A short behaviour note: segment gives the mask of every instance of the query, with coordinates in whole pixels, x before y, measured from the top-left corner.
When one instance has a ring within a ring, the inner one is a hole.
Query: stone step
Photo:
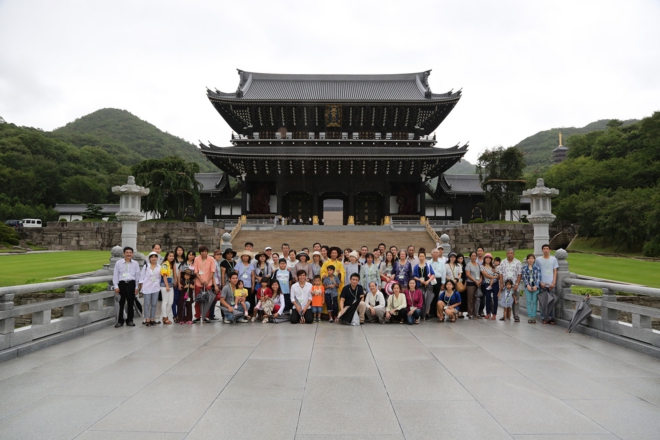
[[[314,243],[318,242],[324,245],[355,249],[359,249],[362,245],[366,245],[371,252],[380,242],[385,243],[388,249],[393,245],[400,249],[412,244],[417,251],[422,246],[429,252],[436,246],[427,231],[403,231],[381,230],[357,230],[353,228],[345,230],[327,230],[319,229],[315,231],[293,231],[275,230],[271,231],[241,230],[232,241],[233,248],[237,250],[243,249],[245,242],[249,241],[254,243],[254,250],[262,250],[267,246],[271,246],[275,252],[280,251],[282,243],[288,243],[291,249],[300,251],[302,247],[307,247],[311,250]]]

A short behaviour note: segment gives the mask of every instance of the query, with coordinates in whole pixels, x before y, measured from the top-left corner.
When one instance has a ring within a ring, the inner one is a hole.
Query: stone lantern
[[[542,254],[542,246],[549,243],[549,225],[555,220],[556,216],[551,213],[551,198],[558,196],[559,190],[552,188],[547,188],[544,183],[544,179],[539,178],[535,187],[531,189],[523,191],[522,196],[530,198],[530,214],[527,218],[534,228],[534,254],[538,256]]]
[[[119,211],[116,215],[117,219],[122,222],[122,247],[128,246],[137,251],[137,224],[143,217],[141,209],[141,197],[148,195],[150,190],[135,184],[135,177],[129,176],[126,185],[112,187],[112,193],[120,196],[120,207]]]

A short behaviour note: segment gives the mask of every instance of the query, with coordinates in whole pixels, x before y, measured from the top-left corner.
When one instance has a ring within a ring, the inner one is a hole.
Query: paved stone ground
[[[460,321],[455,324],[431,322],[415,326],[370,324],[356,328],[325,323],[309,325],[217,324],[144,328],[110,328],[0,364],[0,438],[5,439],[270,439],[324,440],[329,439],[554,439],[660,439],[660,360],[579,334],[564,334],[564,328],[493,321]]]

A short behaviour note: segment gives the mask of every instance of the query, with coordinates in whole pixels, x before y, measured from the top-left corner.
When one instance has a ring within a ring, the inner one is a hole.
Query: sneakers
[[[333,323],[334,321],[335,320],[331,317],[329,320],[329,323]]]
[[[227,324],[231,324],[233,322],[231,321],[230,320],[225,318],[224,320],[223,318],[223,323]]]
[[[256,322],[256,316],[254,317],[252,317],[251,322]]]
[[[242,323],[246,323],[249,322],[247,319],[243,318],[238,321],[238,322]]]
[[[269,321],[268,317],[265,317],[262,322],[263,324],[267,324]]]

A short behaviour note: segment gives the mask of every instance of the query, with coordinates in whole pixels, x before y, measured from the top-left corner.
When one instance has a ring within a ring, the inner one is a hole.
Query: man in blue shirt
[[[546,243],[542,248],[543,255],[536,259],[535,265],[539,266],[540,272],[540,292],[547,291],[551,294],[555,295],[556,282],[557,278],[558,262],[556,258],[550,255],[550,246]],[[543,316],[543,312],[541,309],[541,319],[544,324],[548,324],[555,325],[554,316],[554,310],[550,310],[547,316]]]

